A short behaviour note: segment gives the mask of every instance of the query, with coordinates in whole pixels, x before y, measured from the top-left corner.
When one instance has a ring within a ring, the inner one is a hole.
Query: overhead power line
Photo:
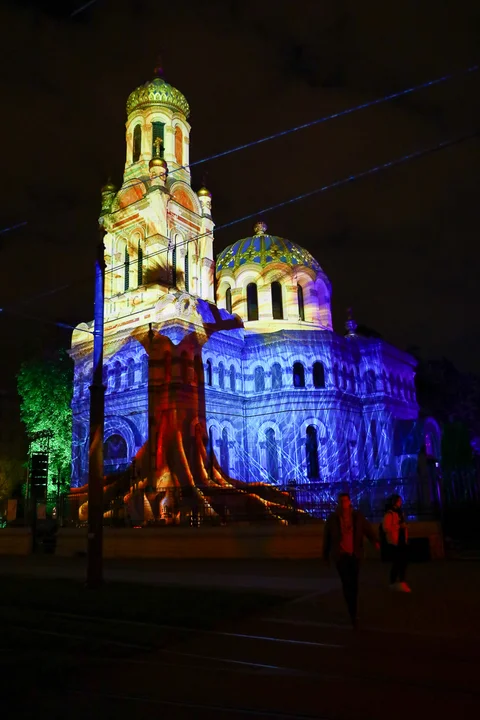
[[[353,175],[347,176],[330,184],[324,185],[311,191],[296,196],[218,226],[215,230],[221,230],[253,218],[262,216],[272,211],[304,199],[373,175],[383,171],[432,154],[480,136],[480,130],[455,138],[443,141],[433,146],[407,154],[403,156],[372,167]],[[23,315],[19,312],[14,310],[16,306],[1,308],[0,312],[10,312],[17,315],[21,315],[29,319],[41,321],[41,318],[36,318]],[[202,233],[177,244],[177,248],[206,236],[211,233]],[[169,247],[144,256],[143,261],[169,251]],[[45,322],[64,328],[75,329],[66,323],[57,322],[45,319]],[[42,294],[42,295],[51,294],[67,287],[63,284],[62,286]],[[123,269],[124,264],[108,269],[107,273]],[[118,320],[131,317],[132,313],[114,319]],[[81,329],[91,335],[91,330]]]
[[[388,94],[382,97],[356,105],[354,106],[279,132],[251,142],[240,145],[225,151],[214,154],[206,158],[190,163],[190,168],[240,151],[317,125],[352,114],[358,111],[370,108],[381,104],[419,91],[445,82],[453,78],[472,73],[479,69],[480,65],[474,65],[466,69],[457,73],[453,72],[445,75],[405,89],[397,92]],[[186,168],[183,165],[179,170]]]
[[[478,71],[480,65],[476,64],[458,72],[452,72],[397,92],[388,94],[380,97],[313,120],[308,122],[276,133],[229,149],[209,156],[189,164],[180,166],[169,172],[169,177],[182,170],[188,169],[235,153],[299,131],[337,119],[354,113],[372,107],[409,95],[424,89],[438,85],[456,77],[460,77]],[[130,188],[138,184],[144,184],[145,180],[138,179],[127,183],[125,187]]]
[[[0,235],[1,235],[27,225],[27,221],[23,221],[12,226],[4,228],[0,231]]]
[[[71,12],[70,17],[71,18],[79,14],[98,1],[96,0],[90,0],[81,6],[80,6]]]
[[[418,85],[412,86],[403,90],[380,97],[313,120],[308,122],[264,137],[209,156],[189,164],[178,167],[169,172],[170,177],[177,172],[227,156],[248,148],[253,147],[307,128],[328,122],[383,103],[438,85],[456,77],[460,77],[478,71],[479,67],[478,63],[458,72],[452,72],[437,78],[432,79]],[[144,184],[144,180],[139,179],[127,182],[126,187],[131,188],[138,184]],[[96,1],[93,0],[72,13],[72,17]],[[0,232],[5,232],[27,224],[26,221]]]
[[[345,185],[349,183],[378,173],[383,170],[403,164],[411,160],[417,159],[469,140],[479,136],[480,131],[477,131],[454,139],[443,141],[437,145],[414,152],[384,163],[318,188],[314,190],[301,194],[282,202],[267,207],[256,213],[252,213],[220,226],[216,229],[223,229],[230,226],[272,211],[326,191]]]
[[[457,138],[446,140],[436,145],[413,152],[387,162],[372,167],[364,171],[343,178],[315,189],[241,217],[215,227],[216,232],[253,218],[258,218],[267,213],[309,197],[350,183],[368,176],[373,175],[383,170],[403,164],[411,160],[417,159],[468,140],[478,136],[480,132],[477,130],[472,133]],[[209,235],[209,231],[190,238],[176,245],[177,248],[181,247]],[[169,248],[162,249],[143,256],[144,261],[163,253],[168,252]],[[106,274],[120,270],[124,267],[123,263],[108,270]]]

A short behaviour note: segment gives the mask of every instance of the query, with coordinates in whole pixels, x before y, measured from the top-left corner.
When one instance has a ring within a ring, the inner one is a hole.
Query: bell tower
[[[110,182],[102,190],[102,221],[107,231],[105,238],[106,258],[106,319],[141,303],[153,304],[168,292],[181,291],[214,302],[213,221],[211,215],[211,194],[203,187],[197,194],[192,190],[189,157],[190,126],[188,122],[189,104],[182,93],[164,80],[161,66],[156,66],[153,79],[135,89],[127,99],[126,144],[126,159],[122,186],[118,191]]]

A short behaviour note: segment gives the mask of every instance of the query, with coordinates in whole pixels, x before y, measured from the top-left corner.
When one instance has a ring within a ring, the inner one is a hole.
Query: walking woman
[[[385,534],[392,560],[392,565],[390,575],[390,588],[395,591],[411,593],[411,590],[405,580],[408,561],[408,530],[404,515],[402,508],[402,499],[400,495],[394,494],[391,499],[391,502],[385,513],[383,521],[383,530]]]

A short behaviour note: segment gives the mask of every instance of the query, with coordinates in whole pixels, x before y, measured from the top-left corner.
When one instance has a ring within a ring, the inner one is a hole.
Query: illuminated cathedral
[[[118,191],[111,183],[103,188],[100,222],[105,231],[105,306],[104,343],[105,425],[104,452],[106,476],[133,468],[136,477],[152,491],[165,491],[169,488],[242,487],[254,483],[275,486],[343,480],[351,482],[400,477],[419,448],[408,451],[396,441],[399,426],[417,419],[413,358],[382,340],[358,335],[354,320],[349,316],[346,332],[334,333],[331,316],[331,284],[315,257],[293,241],[271,234],[263,221],[256,222],[251,235],[225,248],[215,259],[211,193],[204,187],[192,190],[189,164],[190,137],[189,106],[183,94],[158,75],[132,92],[127,100],[126,159],[123,183]],[[92,323],[84,323],[73,331],[71,355],[74,361],[72,488],[88,482],[89,387],[92,375]]]

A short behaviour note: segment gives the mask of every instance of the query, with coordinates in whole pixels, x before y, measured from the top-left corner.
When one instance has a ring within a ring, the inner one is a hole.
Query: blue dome
[[[240,240],[229,246],[220,253],[216,262],[217,273],[225,269],[235,269],[248,262],[259,264],[261,268],[271,263],[281,262],[293,266],[302,266],[310,268],[317,272],[322,272],[320,265],[307,250],[292,242],[280,237],[266,234],[267,226],[263,223],[257,223],[254,229],[255,235]]]

